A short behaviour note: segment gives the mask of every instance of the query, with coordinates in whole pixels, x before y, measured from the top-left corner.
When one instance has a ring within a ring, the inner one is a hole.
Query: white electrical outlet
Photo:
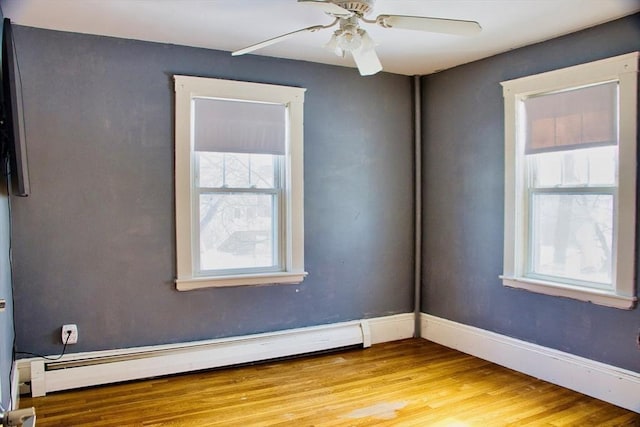
[[[78,340],[78,332],[77,325],[73,324],[67,324],[62,326],[62,331],[61,336],[63,344],[76,344]]]

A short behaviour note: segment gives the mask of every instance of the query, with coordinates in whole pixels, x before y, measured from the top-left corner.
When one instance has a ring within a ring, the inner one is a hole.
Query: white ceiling
[[[312,6],[297,4],[296,0],[0,0],[4,16],[21,25],[81,33],[94,34],[232,51],[278,35],[314,25],[331,23],[332,19]],[[363,24],[371,36],[379,45],[376,49],[385,71],[408,75],[423,75],[486,57],[515,48],[556,37],[612,20],[640,11],[640,2],[636,0],[377,0],[370,19],[380,14],[415,15],[478,21],[484,29],[479,35],[468,37],[395,29],[386,29],[373,25]],[[253,54],[354,67],[351,57],[341,58],[321,47],[330,39],[332,29],[314,33],[304,33],[281,43],[259,50]]]

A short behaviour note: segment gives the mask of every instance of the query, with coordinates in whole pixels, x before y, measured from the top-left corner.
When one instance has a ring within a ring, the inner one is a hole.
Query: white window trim
[[[175,197],[176,219],[176,247],[177,269],[176,288],[181,291],[212,287],[220,287],[273,284],[299,284],[307,274],[304,270],[303,183],[303,108],[305,88],[300,88],[178,75],[174,75],[175,101]],[[209,97],[286,104],[289,117],[287,152],[285,158],[286,175],[284,185],[284,191],[286,202],[284,231],[285,263],[283,271],[219,276],[200,277],[195,274],[192,238],[194,228],[192,222],[193,197],[192,186],[195,169],[194,165],[192,129],[192,100],[196,97]]]
[[[505,219],[504,242],[504,273],[500,276],[505,286],[524,289],[544,294],[571,298],[617,308],[631,309],[636,303],[635,266],[636,191],[637,95],[638,51],[628,54],[508,81],[502,82],[505,111]],[[526,213],[520,211],[525,204],[523,200],[525,193],[525,176],[515,172],[525,170],[517,163],[522,158],[517,155],[517,138],[516,109],[520,100],[530,95],[598,83],[606,81],[619,81],[619,97],[620,114],[619,135],[619,161],[618,192],[616,201],[614,222],[617,226],[614,235],[613,290],[593,289],[524,277],[526,251],[524,239]]]

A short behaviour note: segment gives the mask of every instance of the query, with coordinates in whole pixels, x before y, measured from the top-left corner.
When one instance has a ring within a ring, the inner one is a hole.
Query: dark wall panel
[[[60,350],[59,327],[65,323],[78,323],[80,340],[72,352],[207,339],[308,326],[412,311],[412,157],[411,80],[407,77],[384,73],[364,79],[353,69],[253,56],[233,58],[226,52],[18,27],[14,30],[23,83],[32,195],[14,202],[16,311],[17,341],[20,350],[54,353]],[[300,285],[211,289],[180,293],[174,287],[175,270],[173,184],[173,73],[306,87],[305,122],[305,250],[308,278]]]
[[[423,311],[438,316],[640,372],[640,361],[636,339],[640,326],[639,309],[628,311],[604,307],[568,299],[546,296],[503,287],[498,277],[502,270],[503,251],[504,133],[502,81],[640,50],[640,14],[632,16],[564,37],[516,50],[425,77],[423,118],[424,140],[424,189]]]

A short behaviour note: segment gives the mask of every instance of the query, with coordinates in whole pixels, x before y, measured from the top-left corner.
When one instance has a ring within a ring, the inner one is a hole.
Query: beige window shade
[[[592,146],[611,145],[617,144],[617,129],[618,125],[617,104],[618,82],[609,83],[562,92],[548,94],[531,97],[524,100],[526,119],[526,145],[525,150],[527,154],[583,148]]]
[[[286,105],[203,98],[195,98],[194,103],[194,151],[249,153],[285,155],[286,126]]]

